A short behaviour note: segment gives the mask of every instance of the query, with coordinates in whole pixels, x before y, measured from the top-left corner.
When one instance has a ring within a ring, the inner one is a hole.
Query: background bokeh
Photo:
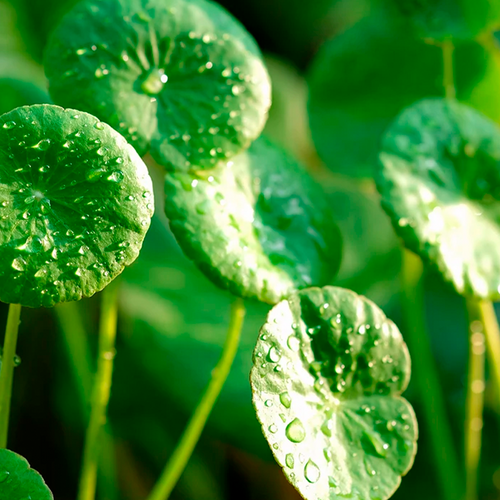
[[[370,297],[401,327],[400,287],[401,245],[381,207],[372,179],[372,164],[380,131],[402,107],[425,95],[440,95],[442,74],[436,47],[410,38],[401,27],[393,28],[385,6],[374,0],[222,0],[222,4],[244,24],[261,46],[273,81],[273,104],[266,133],[294,153],[320,181],[327,192],[345,242],[342,268],[334,283]],[[103,458],[105,466],[99,481],[99,500],[143,500],[147,495],[185,425],[218,358],[225,336],[232,297],[211,284],[180,251],[162,214],[161,175],[152,168],[158,190],[157,212],[139,260],[123,273],[117,356]],[[18,351],[23,363],[16,369],[10,448],[25,456],[51,487],[57,500],[75,499],[87,408],[83,402],[89,390],[90,379],[77,368],[94,359],[99,297],[77,304],[62,305],[52,310],[24,310]],[[290,500],[299,498],[273,461],[254,414],[248,380],[253,346],[268,309],[267,305],[249,302],[241,345],[230,376],[192,459],[171,498],[175,500]],[[48,35],[75,0],[0,0],[0,114],[22,104],[49,102],[41,62]],[[425,275],[426,320],[453,431],[456,452],[462,460],[467,341],[464,302],[430,270]],[[500,122],[500,50],[493,39],[456,46],[458,97]],[[481,499],[500,499],[500,416],[490,404],[492,389],[487,385],[481,476]],[[441,499],[427,429],[420,417],[421,436],[415,465],[393,498],[401,500]],[[321,161],[312,142],[307,111],[308,83],[315,82],[319,57],[329,85],[319,90],[326,116],[312,116],[312,121],[328,120],[327,137],[316,144],[325,164]],[[420,396],[412,383],[406,394],[421,416]],[[1,325],[6,317],[6,306],[0,306]]]

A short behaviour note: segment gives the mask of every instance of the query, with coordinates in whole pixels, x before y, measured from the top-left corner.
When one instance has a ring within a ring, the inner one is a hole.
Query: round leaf
[[[492,31],[500,26],[500,0],[394,0],[402,12],[411,19],[420,35],[424,38],[440,41],[452,38],[459,39],[471,39],[486,31]]]
[[[167,174],[165,183],[166,201],[165,209],[173,232],[185,252],[212,281],[235,294],[244,297],[254,297],[264,302],[275,303],[295,289],[329,282],[338,269],[340,262],[341,243],[339,234],[323,192],[302,167],[286,153],[262,137],[254,143],[249,150],[207,176],[196,174]]]
[[[88,297],[103,288],[137,257],[153,212],[152,185],[145,165],[135,151],[118,133],[89,114],[48,105],[36,105],[16,109],[0,117],[0,217],[2,224],[0,235],[0,301],[33,307],[52,306],[59,302]]]
[[[384,207],[391,217],[395,228],[408,247],[436,266],[446,280],[451,282],[459,293],[495,299],[500,297],[500,132],[497,125],[476,111],[464,105],[442,99],[428,99],[420,102],[403,111],[390,127],[383,140],[378,184]]]
[[[239,24],[220,8],[203,0],[190,1],[180,0],[89,0],[80,4],[66,16],[52,38],[46,53],[46,70],[53,99],[62,105],[78,107],[94,114],[123,134],[142,155],[149,150],[156,160],[167,169],[213,168],[218,161],[227,159],[245,149],[260,133],[265,123],[270,102],[270,85],[268,76],[254,43]]]
[[[311,67],[308,78],[310,91],[308,109],[313,140],[321,158],[331,170],[355,177],[373,177],[382,136],[385,130],[402,109],[421,99],[431,96],[441,97],[444,92],[442,85],[443,58],[441,47],[427,43],[412,36],[412,29],[408,22],[399,21],[385,11],[378,11],[322,46]],[[500,119],[500,101],[497,90],[500,85],[500,73],[496,47],[491,43],[488,47],[476,42],[457,43],[454,54],[457,95],[460,100],[469,103],[496,120]]]
[[[388,499],[412,464],[416,450],[417,424],[411,405],[400,396],[407,386],[410,374],[410,361],[408,351],[397,328],[371,301],[348,290],[334,287],[304,289],[281,302],[272,309],[262,330],[254,352],[254,366],[251,372],[254,405],[264,433],[278,462],[289,480],[307,500],[347,499]]]
[[[29,499],[38,500],[53,500],[53,496],[40,474],[34,470],[30,468],[28,462],[21,456],[11,451],[4,449],[0,449],[0,498],[11,500],[25,500]]]

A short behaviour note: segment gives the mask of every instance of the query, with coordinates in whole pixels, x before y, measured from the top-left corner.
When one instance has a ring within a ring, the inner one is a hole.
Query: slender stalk
[[[483,415],[485,380],[485,343],[484,328],[481,319],[481,303],[473,299],[467,299],[467,305],[469,316],[469,359],[466,404],[465,437],[466,496],[466,500],[477,500],[478,496],[478,473],[480,457],[483,420]]]
[[[62,338],[70,361],[75,385],[79,396],[83,419],[87,421],[90,411],[90,402],[92,394],[92,359],[88,341],[88,333],[85,327],[80,308],[78,302],[67,302],[59,305],[54,309],[60,328]],[[101,470],[99,476],[100,480],[97,489],[106,499],[111,500],[117,497],[116,484],[117,480],[115,467],[113,438],[109,424],[105,424],[102,439],[102,447]]]
[[[492,378],[494,383],[497,396],[500,396],[500,330],[493,304],[489,301],[483,301],[478,304],[480,319],[483,325],[490,371],[490,375]],[[497,410],[500,411],[500,401],[497,401],[498,406]]]
[[[220,393],[229,373],[238,348],[241,331],[245,314],[245,308],[242,299],[236,299],[232,306],[230,322],[226,340],[220,360],[212,373],[211,379],[177,446],[169,460],[159,480],[147,500],[167,500],[189,460],[201,434],[212,409]]]
[[[7,447],[8,432],[12,389],[13,375],[15,364],[16,348],[21,310],[21,305],[15,304],[10,304],[8,314],[4,343],[1,367],[0,372],[0,450]]]
[[[443,58],[443,85],[445,92],[445,97],[448,99],[456,99],[456,92],[454,80],[453,57],[454,50],[454,46],[451,40],[446,40],[441,43]]]
[[[117,294],[118,288],[116,282],[112,282],[103,292],[100,324],[97,371],[94,382],[92,394],[90,419],[87,431],[84,451],[83,462],[78,495],[78,500],[94,500],[95,496],[98,462],[100,457],[102,440],[102,430],[106,420],[106,412],[109,399],[112,379],[113,362],[115,354],[115,345],[117,318]]]
[[[413,372],[421,400],[424,419],[428,431],[430,435],[430,444],[433,449],[433,456],[435,469],[443,500],[458,500],[463,498],[463,483],[458,460],[444,398],[425,322],[425,315],[423,297],[423,266],[421,260],[415,255],[405,250],[403,256],[402,285],[402,302],[405,326],[405,338],[409,347],[413,362]]]

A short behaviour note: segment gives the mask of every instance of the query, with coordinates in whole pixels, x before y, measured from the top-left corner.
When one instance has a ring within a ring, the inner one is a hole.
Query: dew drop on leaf
[[[308,460],[304,468],[304,475],[307,481],[311,483],[314,483],[318,481],[320,477],[320,471],[318,467],[312,460]]]
[[[295,443],[301,443],[305,438],[306,432],[302,423],[300,419],[296,418],[291,422],[290,422],[286,428],[286,435],[289,440]]]

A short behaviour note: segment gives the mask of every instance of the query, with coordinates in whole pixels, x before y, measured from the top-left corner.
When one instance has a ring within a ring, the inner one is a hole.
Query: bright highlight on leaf
[[[0,449],[0,498],[7,500],[53,500],[53,496],[40,474],[34,470],[30,468],[28,462],[21,456],[11,451],[4,449]]]
[[[262,137],[254,143],[247,152],[235,157],[233,161],[206,174],[167,174],[165,183],[166,203],[165,208],[172,230],[184,251],[211,280],[241,297],[252,297],[268,303],[275,303],[296,289],[316,284],[321,285],[330,282],[339,267],[341,247],[340,235],[323,192],[299,164],[282,150]]]
[[[497,125],[473,109],[455,102],[442,99],[423,100],[403,111],[387,131],[383,141],[378,186],[381,193],[383,206],[391,217],[395,228],[408,247],[436,266],[444,277],[453,284],[459,293],[485,298],[499,299],[500,294],[500,130]]]
[[[54,34],[46,54],[46,71],[50,84],[50,92],[55,101],[65,106],[79,107],[94,114],[123,134],[141,155],[150,150],[155,159],[167,169],[183,170],[210,168],[244,150],[262,132],[270,102],[270,87],[269,78],[254,42],[244,29],[221,8],[205,1],[169,0],[90,0],[80,4],[66,16]]]
[[[286,476],[306,500],[367,499],[388,499],[397,488],[403,475],[411,468],[416,451],[417,425],[412,406],[399,395],[406,389],[410,375],[410,361],[408,351],[397,328],[374,303],[350,291],[335,287],[305,289],[274,306],[261,330],[254,354],[254,366],[251,372],[254,405],[265,436],[277,461],[281,465]]]
[[[16,109],[0,117],[0,219],[2,223],[0,238],[0,300],[9,303],[19,303],[28,307],[52,306],[59,302],[75,300],[92,295],[103,288],[137,257],[153,213],[152,185],[145,165],[132,147],[115,131],[89,114],[50,105],[36,105]]]

